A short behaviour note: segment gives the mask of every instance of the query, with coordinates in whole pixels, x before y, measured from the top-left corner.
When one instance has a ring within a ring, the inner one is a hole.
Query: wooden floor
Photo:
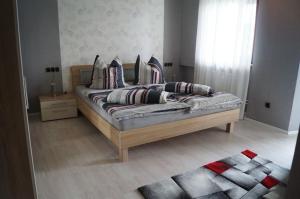
[[[247,148],[252,150],[284,167],[290,168],[297,135],[285,135],[272,129],[250,121],[241,121],[236,124],[234,134],[225,133],[223,129],[214,128],[192,134],[186,135],[133,148],[129,152],[129,162],[121,163],[117,162],[117,154],[110,143],[83,117],[42,123],[38,116],[30,117],[30,124],[36,179],[39,199],[91,199],[122,198],[133,199],[142,197],[135,190],[140,186],[158,181],[179,173],[196,168],[206,163],[236,154]]]

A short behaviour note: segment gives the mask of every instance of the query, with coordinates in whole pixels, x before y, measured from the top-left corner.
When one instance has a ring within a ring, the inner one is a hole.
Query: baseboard
[[[280,132],[285,134],[292,135],[298,134],[298,131],[297,130],[293,131],[288,131],[274,126],[261,122],[258,121],[247,117],[245,117],[245,120],[253,122],[259,124],[263,126],[268,127]]]

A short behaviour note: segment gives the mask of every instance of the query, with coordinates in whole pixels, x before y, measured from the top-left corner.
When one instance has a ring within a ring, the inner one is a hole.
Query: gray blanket
[[[205,111],[213,109],[228,108],[235,108],[243,102],[237,97],[231,94],[225,93],[216,93],[209,97],[197,95],[187,94],[178,94],[174,93],[169,95],[167,99],[167,103],[163,104],[135,104],[125,105],[114,103],[107,103],[107,97],[113,90],[86,90],[83,94],[91,100],[95,104],[107,112],[109,115],[118,120],[122,120],[127,119],[144,117],[165,112],[174,112],[183,110],[187,112],[200,111]],[[147,85],[147,87],[161,89],[165,85]],[[228,103],[233,102],[235,103]]]

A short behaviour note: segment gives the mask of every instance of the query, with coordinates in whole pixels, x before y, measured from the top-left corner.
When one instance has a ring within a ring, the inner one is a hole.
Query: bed
[[[76,96],[78,109],[103,135],[115,145],[118,151],[118,156],[120,161],[128,161],[128,149],[132,147],[177,136],[186,134],[209,128],[222,125],[226,125],[226,132],[230,133],[233,132],[234,124],[239,118],[240,108],[239,103],[235,101],[229,102],[224,106],[220,106],[217,110],[212,108],[202,111],[187,112],[184,106],[176,107],[179,109],[173,110],[169,110],[165,107],[166,111],[161,111],[136,116],[138,114],[131,114],[133,117],[118,117],[109,114],[100,108],[89,98],[89,94],[97,92],[96,90],[89,89],[82,85],[80,76],[83,70],[92,70],[92,65],[76,65],[78,66],[71,66],[72,84],[73,91]],[[135,64],[124,64],[123,66],[125,71],[133,68]],[[138,112],[138,108],[134,113]]]

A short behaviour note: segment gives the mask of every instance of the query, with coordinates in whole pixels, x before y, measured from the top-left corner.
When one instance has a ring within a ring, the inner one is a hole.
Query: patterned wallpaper
[[[71,90],[70,66],[78,64],[91,64],[96,54],[99,53],[103,55],[106,62],[110,63],[115,56],[119,56],[123,63],[135,62],[137,54],[140,54],[143,59],[148,61],[151,55],[157,56],[162,63],[163,57],[164,6],[164,0],[58,0],[59,17],[60,39],[63,79],[64,90]]]

